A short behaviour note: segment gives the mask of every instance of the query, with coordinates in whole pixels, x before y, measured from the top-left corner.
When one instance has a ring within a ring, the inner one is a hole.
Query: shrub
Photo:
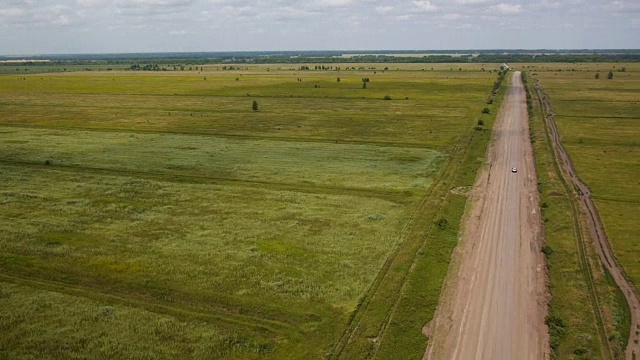
[[[391,100],[391,97],[389,95],[385,95],[384,98],[384,100]]]
[[[479,126],[483,126],[484,125],[484,121],[481,119],[480,118],[477,122],[478,127]]]
[[[485,107],[482,111],[483,114],[490,114],[490,109],[487,107]]]
[[[443,218],[440,218],[436,223],[436,224],[441,230],[445,230],[447,228],[448,224],[448,223],[447,219]]]

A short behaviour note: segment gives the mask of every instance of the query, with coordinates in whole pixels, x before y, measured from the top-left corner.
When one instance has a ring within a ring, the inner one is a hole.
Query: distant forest
[[[549,50],[541,49],[539,50],[383,50],[359,51],[294,51],[198,52],[154,53],[104,54],[81,54],[18,56],[0,56],[0,61],[13,61],[3,64],[38,66],[38,65],[67,64],[81,65],[88,64],[125,64],[138,61],[166,64],[179,62],[191,65],[218,63],[244,64],[305,63],[504,63],[526,63],[563,62],[571,63],[580,62],[619,62],[640,61],[640,49],[576,50]],[[17,60],[26,60],[23,62],[14,62]],[[47,63],[37,61],[50,60]]]

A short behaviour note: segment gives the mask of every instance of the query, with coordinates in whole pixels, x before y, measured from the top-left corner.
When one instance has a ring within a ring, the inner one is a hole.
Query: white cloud
[[[100,6],[108,2],[105,0],[76,0],[76,3],[82,7],[93,7]]]
[[[336,6],[346,6],[356,2],[356,0],[322,0],[319,2],[321,5]]]
[[[414,17],[414,15],[406,14],[404,15],[400,15],[395,18],[396,20],[401,21],[405,21],[412,20]]]
[[[21,16],[25,14],[25,10],[15,7],[12,7],[8,8],[0,9],[0,16],[9,16],[7,17]]]
[[[186,30],[182,29],[184,30],[173,30],[169,32],[169,35],[179,36],[193,34],[193,32],[191,31]]]
[[[491,0],[456,0],[455,3],[462,5],[479,5],[492,3],[495,1]]]
[[[222,8],[222,10],[227,16],[236,17],[245,17],[249,16],[254,15],[254,13],[253,9],[249,6],[233,6],[229,5]]]
[[[512,4],[500,3],[500,4],[493,6],[490,7],[490,10],[497,13],[506,15],[523,13],[522,12],[522,6],[518,4]]]
[[[446,13],[444,14],[443,14],[442,18],[446,20],[458,20],[465,19],[469,18],[469,16],[458,13]]]
[[[418,1],[413,1],[413,3],[416,9],[417,10],[421,12],[433,12],[438,10],[438,7],[431,2],[432,1],[425,0],[422,0]]]
[[[375,9],[376,12],[380,14],[387,14],[393,11],[394,11],[395,8],[392,6],[377,6]]]

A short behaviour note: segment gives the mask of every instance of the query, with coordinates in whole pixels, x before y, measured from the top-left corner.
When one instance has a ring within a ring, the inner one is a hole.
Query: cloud
[[[457,0],[453,2],[461,5],[482,5],[492,3],[496,1],[491,0]]]
[[[443,14],[442,18],[446,20],[460,20],[469,18],[469,16],[458,13],[447,13]]]
[[[71,25],[75,20],[75,13],[69,7],[62,5],[44,3],[36,6],[30,1],[23,1],[21,2],[14,2],[14,4],[8,7],[0,8],[0,23],[9,24],[24,27],[41,27],[54,26],[58,27]]]
[[[406,14],[404,15],[400,15],[395,17],[396,20],[401,21],[408,21],[413,19],[414,17],[415,16],[410,14]]]
[[[0,16],[15,17],[23,16],[25,12],[26,11],[22,9],[17,7],[10,7],[8,8],[0,9]]]
[[[76,2],[79,6],[84,7],[93,7],[100,6],[108,2],[106,1],[108,0],[76,0]]]
[[[249,6],[233,6],[229,5],[223,7],[222,10],[227,16],[236,17],[245,17],[249,16],[254,15],[254,10]]]
[[[342,6],[346,6],[352,4],[356,2],[356,0],[320,0],[320,5],[333,6],[337,6],[341,7]]]
[[[188,30],[183,29],[181,30],[173,30],[169,32],[169,35],[178,36],[189,35],[194,34],[193,32]]]
[[[438,10],[438,7],[431,2],[432,1],[425,0],[421,0],[419,1],[413,1],[413,3],[417,11],[424,12],[434,12]]]
[[[379,14],[387,14],[393,12],[395,8],[392,6],[377,6],[375,9],[375,11]]]
[[[517,14],[522,13],[522,6],[518,4],[512,4],[500,3],[500,4],[493,6],[489,7],[492,12],[496,12],[500,14],[506,15]]]

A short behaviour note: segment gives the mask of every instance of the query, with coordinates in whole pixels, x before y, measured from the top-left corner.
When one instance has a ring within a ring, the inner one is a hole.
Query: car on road
[[[514,167],[510,170],[514,173],[518,173],[516,172],[518,171],[516,167]]]

